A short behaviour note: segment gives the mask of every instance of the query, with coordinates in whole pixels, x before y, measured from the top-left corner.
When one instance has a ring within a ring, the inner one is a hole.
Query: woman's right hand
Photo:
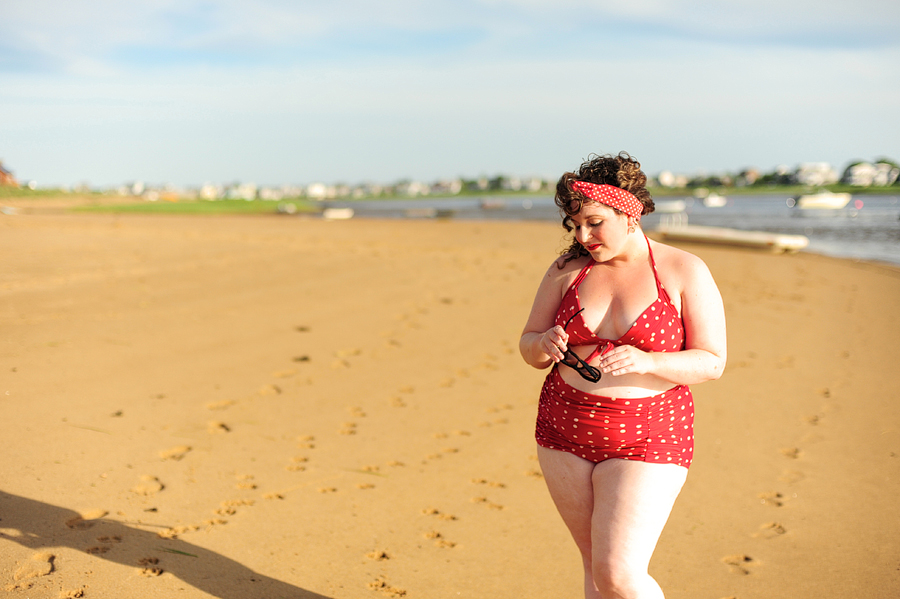
[[[557,363],[561,361],[567,348],[568,335],[562,327],[557,325],[546,331],[542,334],[539,340],[539,349]]]

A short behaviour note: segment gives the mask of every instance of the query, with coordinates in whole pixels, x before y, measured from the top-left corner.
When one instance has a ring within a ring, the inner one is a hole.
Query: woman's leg
[[[686,478],[687,470],[679,466],[654,464],[617,459],[612,459],[596,464],[569,453],[538,447],[538,456],[550,494],[581,553],[585,571],[585,599],[659,599],[663,597],[661,590],[647,572],[649,561],[675,500]]]
[[[649,562],[675,501],[686,479],[687,469],[679,466],[618,459],[610,459],[595,465],[592,472],[593,494],[594,498],[591,533],[592,567],[593,578],[603,599],[663,599],[663,594],[655,580],[648,573]]]
[[[594,493],[592,479],[595,463],[585,460],[567,452],[553,450],[538,446],[538,456],[542,471],[552,499],[581,552],[585,575],[584,584],[586,599],[601,599],[593,580],[593,568],[591,531],[594,508]]]

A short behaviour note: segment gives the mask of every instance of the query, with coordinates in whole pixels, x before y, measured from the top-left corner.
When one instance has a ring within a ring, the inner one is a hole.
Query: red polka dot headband
[[[639,219],[643,211],[643,205],[634,195],[623,189],[611,185],[603,184],[597,184],[576,180],[571,183],[571,187],[584,195],[588,198],[619,210],[624,213],[634,218]]]

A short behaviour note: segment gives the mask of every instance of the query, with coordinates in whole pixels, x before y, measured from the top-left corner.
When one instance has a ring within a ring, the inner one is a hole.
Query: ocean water
[[[728,197],[723,207],[708,207],[692,197],[667,197],[657,199],[658,211],[643,217],[644,229],[650,231],[666,219],[680,220],[689,224],[732,228],[742,230],[804,235],[809,239],[809,245],[804,251],[841,258],[882,262],[900,266],[900,191],[895,195],[856,195],[845,208],[837,210],[804,210],[788,207],[788,194],[778,194]],[[551,197],[489,196],[484,198],[438,198],[399,200],[369,200],[329,202],[326,207],[351,207],[356,217],[393,218],[435,218],[530,220],[559,221],[559,215]],[[685,211],[674,215],[663,211],[671,201],[684,201]]]

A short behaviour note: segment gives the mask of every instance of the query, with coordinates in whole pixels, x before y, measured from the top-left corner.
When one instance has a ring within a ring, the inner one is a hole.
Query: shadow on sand
[[[222,555],[177,539],[163,539],[156,534],[103,518],[88,521],[72,510],[13,495],[0,491],[0,543],[13,541],[34,550],[52,552],[53,548],[65,547],[93,553],[96,557],[132,567],[136,570],[158,568],[173,575],[199,590],[221,599],[329,599],[324,596],[262,575]]]

